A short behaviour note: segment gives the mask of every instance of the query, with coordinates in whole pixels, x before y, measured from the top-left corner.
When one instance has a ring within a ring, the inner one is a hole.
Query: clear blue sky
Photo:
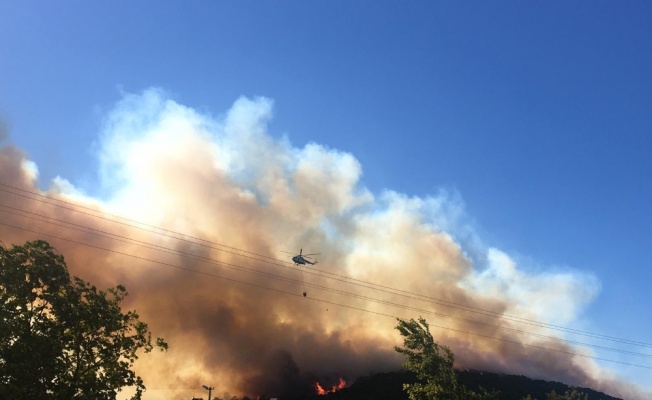
[[[601,333],[650,343],[650,296],[652,241],[652,3],[647,1],[509,1],[391,1],[294,1],[272,2],[236,1],[189,2],[131,1],[94,2],[76,1],[48,2],[0,0],[0,115],[10,128],[8,141],[23,149],[39,167],[43,186],[58,174],[92,193],[96,170],[92,151],[102,116],[122,97],[122,91],[138,92],[152,86],[164,88],[177,102],[213,114],[224,113],[239,96],[265,96],[275,101],[271,132],[279,137],[285,134],[296,147],[312,141],[354,154],[364,169],[363,184],[376,193],[388,188],[409,195],[428,196],[443,188],[458,193],[486,243],[528,260],[532,268],[570,268],[593,273],[603,288],[584,316]]]

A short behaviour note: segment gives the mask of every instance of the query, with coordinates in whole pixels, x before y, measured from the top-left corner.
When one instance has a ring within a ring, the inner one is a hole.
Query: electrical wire
[[[211,277],[222,279],[232,282],[296,297],[301,297],[301,295],[291,292],[243,281],[185,267],[128,253],[102,247],[62,237],[4,223],[0,223],[2,225],[38,234],[105,251],[165,266]],[[467,334],[499,341],[510,344],[527,347],[574,356],[606,362],[652,370],[652,367],[648,366],[609,359],[558,349],[551,348],[488,335],[478,333],[429,323],[429,326],[444,330]],[[395,319],[400,318],[394,315],[371,310],[364,308],[336,302],[324,299],[309,297],[309,301],[315,301],[333,306],[337,306]],[[643,354],[636,354],[639,355],[648,356]]]
[[[2,225],[38,234],[47,236],[85,246],[157,264],[228,281],[275,292],[300,297],[296,293],[227,277],[217,274],[185,267],[170,263],[95,245],[27,228],[0,222]],[[652,367],[602,358],[564,350],[551,348],[504,338],[486,335],[475,332],[463,330],[435,324],[430,324],[430,326],[446,330],[497,340],[508,343],[576,356],[642,368],[652,369]],[[394,318],[398,318],[391,314],[374,311],[364,308],[322,299],[310,297],[310,300],[374,314]],[[353,295],[363,299],[414,311],[445,317],[455,317],[426,310],[422,310],[399,304],[362,296]],[[619,352],[625,354],[649,357],[648,355],[581,343],[537,334],[533,334],[535,336],[562,341],[568,343],[573,343],[591,347],[595,347],[606,350]],[[339,294],[352,294],[313,284],[308,284],[313,287],[333,291]],[[225,264],[214,260],[206,259],[203,262],[211,262],[215,264]],[[487,324],[504,330],[503,326]],[[532,334],[507,328],[509,330],[521,333]],[[297,280],[286,279],[290,281],[298,282]],[[479,321],[468,321],[477,323]]]
[[[91,233],[156,250],[178,255],[184,257],[192,257],[201,261],[226,266],[250,273],[254,273],[275,279],[279,279],[291,282],[298,282],[297,280],[236,265],[214,260],[189,253],[182,252],[161,246],[137,240],[105,231],[99,230],[86,226],[41,215],[28,211],[5,205],[0,205],[5,208],[51,220],[48,221],[5,210],[3,211],[14,215],[69,228],[78,230],[84,232]],[[650,355],[632,352],[563,339],[514,329],[494,324],[478,321],[468,319],[421,309],[393,302],[382,300],[309,283],[308,285],[314,288],[352,297],[408,310],[416,311],[441,317],[461,320],[466,322],[485,325],[522,334],[530,335],[542,338],[556,340],[567,343],[596,348],[604,350],[620,352],[624,354],[647,357],[651,357]],[[112,252],[126,256],[185,270],[235,282],[241,283],[264,289],[271,290],[295,296],[300,296],[294,293],[272,288],[262,285],[245,282],[239,280],[175,265],[135,255],[101,247],[90,244],[69,239],[4,223],[2,225],[8,226],[18,229],[26,230],[31,232],[73,242],[74,243]],[[552,349],[502,338],[479,334],[476,332],[465,331],[442,326],[432,325],[431,326],[463,333],[514,343],[516,344],[538,348],[606,361],[613,362],[645,368],[649,367],[634,364],[624,363],[618,361],[602,359],[582,354]],[[395,316],[370,310],[339,303],[332,302],[324,299],[316,299],[311,297],[310,300],[323,302],[327,304],[335,305],[395,318]],[[264,259],[278,261],[272,257],[268,257],[233,247],[225,246],[231,249],[258,256],[264,258],[263,260],[248,256],[245,257],[261,262],[270,263]],[[628,344],[648,345],[648,344],[616,338],[609,338]],[[479,313],[492,316],[505,316],[485,310],[477,309]],[[371,286],[356,285],[370,289],[378,290],[381,285],[372,284],[362,281]],[[183,240],[178,237],[189,237],[177,232],[166,230],[169,233],[175,234],[174,239]],[[42,202],[60,207],[60,205],[51,203],[28,197],[29,199]],[[588,336],[606,339],[601,335],[595,335],[588,332]],[[428,299],[428,296],[410,297],[419,300]],[[386,292],[393,294],[400,294],[400,290]],[[460,308],[468,311],[474,307],[463,307],[459,307]],[[95,217],[102,218],[89,213],[83,213]],[[231,253],[242,257],[242,254],[232,252]],[[26,191],[34,195],[43,196],[36,193]],[[54,199],[65,203],[72,204],[61,200]],[[545,324],[540,324],[540,326],[549,327]],[[68,208],[71,210],[78,212],[78,210]],[[16,188],[12,188],[16,190],[23,190]],[[54,223],[50,221],[56,221],[59,223]],[[133,228],[135,226],[126,224]],[[300,267],[299,271],[304,271]],[[323,274],[313,274],[321,276]],[[577,333],[572,330],[567,331]],[[8,186],[1,183],[2,186]],[[6,191],[1,188],[0,191]],[[17,194],[12,192],[8,193]],[[190,242],[196,244],[196,242]]]
[[[197,245],[262,262],[266,262],[272,265],[286,267],[290,262],[244,250],[166,229],[147,224],[131,219],[101,212],[95,209],[5,184],[0,182],[0,186],[27,194],[16,193],[9,190],[0,188],[0,190],[12,194],[86,215],[130,227]],[[398,289],[324,271],[314,272],[307,269],[306,274],[329,277],[331,279],[346,283],[353,282],[359,282],[358,286],[398,295],[415,300],[424,300],[435,304],[511,321],[556,331],[568,333],[625,344],[644,347],[652,347],[652,344],[599,334],[523,318],[454,302]],[[78,211],[79,207],[90,212]],[[52,203],[43,199],[51,200],[58,203]],[[29,197],[30,194],[39,198]]]
[[[121,235],[117,235],[93,228],[86,227],[87,229],[72,228],[84,232],[100,235],[118,240],[125,243],[135,244],[159,251],[184,257],[193,258],[197,260],[230,269],[234,269],[249,273],[294,283],[300,283],[305,294],[305,285],[313,288],[367,301],[444,318],[451,319],[484,326],[496,328],[501,330],[564,343],[571,344],[630,355],[652,358],[652,355],[581,342],[512,328],[501,325],[475,320],[415,307],[362,295],[315,284],[304,282],[303,277],[299,280],[250,268],[205,257],[134,239],[129,239]],[[34,233],[52,236],[61,240],[69,240],[64,238],[47,234],[43,232],[30,230]],[[0,222],[3,225],[18,229],[27,229]],[[27,217],[34,220],[48,223],[52,222],[37,219],[33,217]],[[71,228],[64,224],[53,224],[62,227]],[[8,212],[13,215],[22,216],[20,213]],[[294,268],[302,273],[304,268]],[[82,225],[70,223],[69,224],[78,227]],[[63,221],[58,219],[50,218],[57,221]],[[25,211],[30,214],[36,214],[31,212]],[[0,212],[6,212],[0,208]],[[111,251],[105,248],[101,249]]]

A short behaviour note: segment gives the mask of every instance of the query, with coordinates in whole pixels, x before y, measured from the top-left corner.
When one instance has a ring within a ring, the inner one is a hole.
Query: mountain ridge
[[[579,393],[586,394],[589,400],[624,400],[589,388],[581,388],[568,385],[558,382],[534,379],[519,375],[504,374],[472,370],[456,371],[459,383],[473,390],[477,390],[481,387],[489,391],[499,391],[498,400],[520,400],[529,395],[535,400],[545,400],[548,393],[554,391],[558,394],[562,394],[571,389],[576,389]],[[359,378],[349,387],[314,397],[326,400],[408,400],[408,395],[403,389],[403,383],[418,382],[414,374],[408,371],[401,370],[390,372],[378,373]]]

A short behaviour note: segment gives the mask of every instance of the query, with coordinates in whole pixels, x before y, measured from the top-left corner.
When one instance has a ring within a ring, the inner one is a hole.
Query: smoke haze
[[[204,383],[237,395],[295,396],[314,392],[313,381],[318,380],[326,386],[372,373],[397,369],[403,360],[392,348],[400,343],[395,318],[426,318],[436,339],[454,350],[458,367],[513,373],[595,388],[627,399],[644,396],[591,359],[573,354],[593,354],[554,338],[566,334],[546,328],[545,324],[571,324],[598,293],[601,285],[593,275],[576,271],[530,272],[502,250],[484,245],[467,220],[460,196],[443,191],[430,197],[412,197],[389,190],[374,194],[361,184],[362,167],[353,155],[312,142],[298,149],[286,138],[276,139],[266,131],[273,112],[273,102],[265,98],[239,98],[223,117],[215,118],[175,102],[160,89],[150,89],[138,94],[127,94],[106,117],[98,139],[99,195],[92,197],[60,176],[44,191],[39,190],[37,166],[19,149],[9,146],[0,148],[2,183],[0,237],[7,246],[42,237],[52,243],[65,257],[71,273],[102,287],[124,284],[130,293],[126,307],[136,309],[155,335],[164,337],[170,345],[169,353],[143,355],[136,368],[148,387],[146,398],[192,396]],[[319,253],[317,266],[294,267],[285,251]],[[39,193],[64,202],[30,194]]]

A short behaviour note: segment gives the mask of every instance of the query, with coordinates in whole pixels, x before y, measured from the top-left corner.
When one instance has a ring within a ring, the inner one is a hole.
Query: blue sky
[[[607,335],[649,342],[650,271],[652,211],[652,24],[652,3],[640,1],[510,2],[505,1],[415,2],[364,1],[276,2],[229,1],[213,2],[67,2],[0,1],[0,115],[9,128],[8,142],[22,148],[39,167],[42,187],[58,174],[91,194],[100,194],[95,156],[102,119],[124,95],[159,86],[177,102],[219,117],[241,96],[264,96],[275,101],[269,131],[299,147],[311,142],[353,154],[363,167],[362,184],[376,194],[387,188],[411,196],[428,197],[443,189],[458,195],[483,242],[512,254],[531,270],[577,270],[595,275],[602,289],[581,317],[584,327]],[[650,372],[627,368],[627,373],[642,381]],[[647,360],[626,360],[650,366]]]

